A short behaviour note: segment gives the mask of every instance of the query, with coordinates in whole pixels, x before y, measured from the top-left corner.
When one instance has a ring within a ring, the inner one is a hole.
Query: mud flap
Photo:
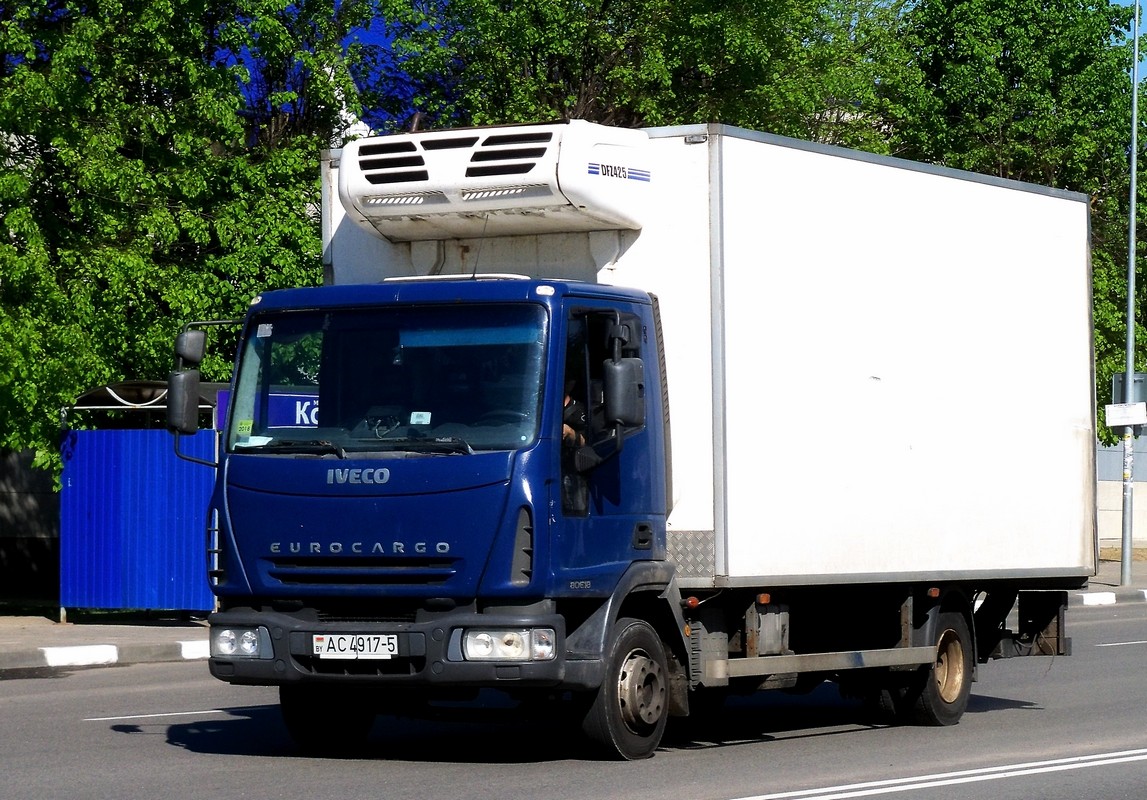
[[[993,647],[980,651],[992,659],[1039,655],[1066,656],[1071,654],[1071,639],[1066,634],[1066,610],[1068,604],[1066,591],[1020,591],[1018,595],[1018,631],[1014,632],[1002,627],[1004,620],[1000,620],[999,625],[993,632],[998,638]],[[981,621],[977,612],[977,623]],[[977,624],[977,633],[981,627]]]

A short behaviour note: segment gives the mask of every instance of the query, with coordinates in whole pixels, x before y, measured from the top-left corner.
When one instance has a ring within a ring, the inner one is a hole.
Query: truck
[[[253,299],[241,331],[207,518],[208,575],[218,606],[210,618],[210,673],[231,684],[278,686],[284,723],[301,747],[338,753],[363,744],[377,714],[411,715],[495,696],[560,718],[607,758],[643,759],[659,749],[669,717],[716,720],[725,698],[771,689],[803,691],[828,682],[905,722],[934,726],[958,723],[981,665],[1006,657],[1070,655],[1065,616],[1070,591],[1085,587],[1097,564],[1095,426],[1088,198],[1080,194],[714,124],[627,130],[576,120],[560,123],[426,131],[362,138],[323,155],[324,286],[268,291]],[[178,435],[199,429],[199,373],[208,327],[189,323],[177,338],[167,424]]]

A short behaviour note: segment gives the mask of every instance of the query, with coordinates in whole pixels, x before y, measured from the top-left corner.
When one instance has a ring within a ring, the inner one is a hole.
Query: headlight
[[[252,628],[228,628],[213,628],[211,635],[211,657],[236,658],[267,659],[274,658],[268,630],[262,627]]]
[[[465,631],[463,638],[463,655],[468,661],[542,661],[555,659],[555,632],[551,629],[485,630],[474,629]]]

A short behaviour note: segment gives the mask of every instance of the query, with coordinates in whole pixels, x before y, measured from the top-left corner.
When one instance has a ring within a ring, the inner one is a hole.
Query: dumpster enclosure
[[[206,575],[205,513],[214,475],[211,468],[178,459],[164,421],[166,384],[162,382],[135,382],[99,388],[84,394],[67,414],[70,423],[84,428],[67,430],[62,444],[63,468],[60,502],[60,613],[63,621],[69,609],[90,609],[195,612],[211,611],[215,606]],[[215,459],[217,435],[211,428],[180,442],[183,452],[211,462]],[[213,412],[217,387],[204,385],[201,406],[206,414]]]

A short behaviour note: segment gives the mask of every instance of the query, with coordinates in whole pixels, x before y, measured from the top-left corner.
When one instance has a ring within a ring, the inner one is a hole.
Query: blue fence
[[[211,468],[177,459],[173,451],[172,437],[164,430],[114,430],[72,431],[64,442],[60,530],[60,605],[65,608],[206,611],[215,605],[207,581],[205,533],[206,510],[214,474]],[[209,460],[214,458],[215,431],[203,431],[181,439],[182,452]]]

